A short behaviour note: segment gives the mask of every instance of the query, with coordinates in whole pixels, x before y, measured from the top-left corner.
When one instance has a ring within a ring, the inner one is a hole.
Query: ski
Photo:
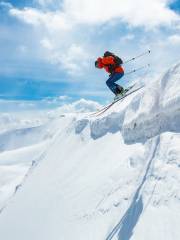
[[[115,100],[107,105],[103,107],[97,111],[89,115],[91,116],[95,115],[101,112],[112,105],[112,102],[114,104],[118,99],[119,101],[119,98]],[[126,89],[126,95],[128,91],[129,92],[136,84],[136,83],[132,85]],[[124,96],[119,97],[121,98]]]
[[[115,100],[107,105],[103,107],[97,111],[89,115],[91,116],[95,115],[103,111],[104,110],[106,110],[108,108],[117,101],[120,100],[119,98]],[[126,89],[126,95],[128,91],[129,92],[136,84],[136,83],[132,85]],[[124,96],[119,97],[121,98]]]
[[[131,88],[132,90],[133,86],[130,87],[129,91],[127,91],[125,95],[119,98],[108,105],[102,109],[95,113],[94,112],[94,116],[99,116],[105,112],[109,109],[116,103],[120,101],[125,99],[126,97],[139,90],[143,88],[144,86],[145,85],[141,86],[133,90],[134,91],[129,92]]]

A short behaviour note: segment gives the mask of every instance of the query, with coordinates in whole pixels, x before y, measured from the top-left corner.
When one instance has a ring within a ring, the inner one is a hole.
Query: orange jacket
[[[115,60],[113,56],[108,56],[106,57],[102,57],[102,58],[100,57],[97,59],[98,63],[98,68],[104,68],[108,73],[112,73],[112,71],[111,72],[110,67],[114,65],[115,64]],[[122,66],[117,66],[113,71],[114,72],[120,73],[124,73],[124,70]]]

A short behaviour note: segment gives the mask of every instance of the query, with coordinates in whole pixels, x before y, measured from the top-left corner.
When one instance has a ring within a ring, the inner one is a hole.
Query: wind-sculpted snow
[[[98,116],[88,113],[83,109],[87,102],[81,101],[77,113],[71,113],[66,109],[66,113],[62,113],[62,108],[50,114],[52,118],[45,124],[29,130],[21,135],[23,143],[19,143],[13,148],[10,142],[6,141],[7,145],[11,151],[5,151],[0,154],[0,179],[2,194],[0,203],[3,208],[0,217],[0,237],[7,240],[50,240],[68,240],[72,239],[85,240],[180,240],[179,226],[180,212],[180,177],[179,173],[180,167],[180,112],[179,108],[180,98],[180,65],[175,65],[160,78],[153,81],[140,90],[113,105],[110,109]],[[14,169],[18,165],[26,169],[21,168],[19,179],[17,179],[18,172]],[[17,177],[6,174],[8,166]],[[13,137],[18,142],[20,138],[13,133]],[[7,202],[7,196],[10,197],[14,194],[11,201]],[[92,107],[87,108],[94,110],[94,102]]]
[[[123,121],[124,119],[124,111],[123,111],[119,113],[112,113],[109,115],[105,117],[100,118],[102,119],[95,120],[91,122],[91,135],[93,139],[96,139],[103,136],[109,132],[110,133],[116,133],[116,132],[121,130]]]
[[[89,124],[89,120],[87,119],[82,119],[78,121],[77,121],[75,126],[75,130],[76,134],[80,134],[87,126]]]
[[[146,87],[144,92],[136,97],[133,98],[126,111],[123,127],[123,134],[125,142],[135,142],[147,139],[166,131],[180,132],[180,123],[179,125],[180,114],[180,63],[165,73],[163,77]]]

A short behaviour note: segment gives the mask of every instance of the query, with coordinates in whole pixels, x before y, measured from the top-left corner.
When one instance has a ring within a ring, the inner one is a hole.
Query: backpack
[[[123,64],[123,63],[122,59],[117,56],[114,54],[108,51],[107,50],[104,54],[104,58],[105,57],[111,56],[114,57],[115,61],[115,65],[116,67],[122,64]]]

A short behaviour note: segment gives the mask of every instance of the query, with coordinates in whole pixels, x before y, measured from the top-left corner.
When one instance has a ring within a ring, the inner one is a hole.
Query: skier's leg
[[[116,94],[121,94],[124,90],[124,88],[120,85],[115,83],[117,81],[124,76],[124,73],[115,73],[114,79],[115,86],[116,84],[115,94],[118,95]]]
[[[113,73],[110,77],[106,82],[107,85],[112,92],[116,95],[118,92],[119,94],[121,90],[122,92],[123,88],[121,86],[115,83],[117,81],[121,78],[122,78],[124,74],[122,73]]]
[[[117,84],[115,82],[120,78],[116,78],[118,77],[114,74],[116,73],[112,74],[111,74],[109,78],[106,82],[106,84],[113,93],[116,94]]]

